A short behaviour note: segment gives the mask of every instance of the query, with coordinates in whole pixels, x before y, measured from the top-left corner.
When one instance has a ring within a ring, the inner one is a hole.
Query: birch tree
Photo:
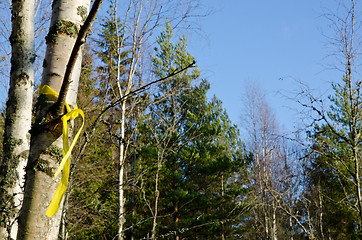
[[[0,239],[6,239],[15,238],[17,230],[17,219],[22,201],[23,194],[22,189],[24,181],[25,171],[29,149],[30,137],[29,132],[31,125],[33,88],[34,80],[34,63],[35,59],[34,44],[34,14],[35,0],[25,0],[23,1],[13,1],[12,8],[12,31],[10,39],[12,49],[11,58],[11,65],[10,86],[8,94],[8,99],[6,107],[6,115],[4,139],[4,154],[2,158],[0,174],[0,200],[1,218]]]
[[[253,184],[253,190],[252,197],[255,202],[254,215],[255,226],[256,226],[259,237],[274,239],[276,239],[277,225],[275,224],[276,220],[275,210],[276,211],[275,202],[271,194],[274,178],[274,169],[277,139],[275,135],[276,126],[275,117],[274,115],[265,101],[265,97],[261,91],[255,86],[248,86],[248,90],[246,98],[246,111],[245,118],[249,131],[249,148],[253,155],[254,159],[253,174],[252,178]]]
[[[296,194],[298,182],[295,177],[298,173],[291,166],[295,165],[295,159],[293,154],[287,154],[287,143],[279,131],[275,115],[266,101],[264,93],[255,85],[249,84],[245,96],[245,104],[243,120],[245,120],[244,128],[249,136],[248,141],[247,148],[253,156],[253,161],[251,172],[251,189],[249,197],[250,204],[253,206],[252,213],[252,221],[258,237],[276,240],[281,238],[286,239],[285,232],[291,229],[290,225],[284,223],[290,220],[295,221],[282,211],[285,207],[286,203],[289,203],[291,198],[297,199],[297,194]]]

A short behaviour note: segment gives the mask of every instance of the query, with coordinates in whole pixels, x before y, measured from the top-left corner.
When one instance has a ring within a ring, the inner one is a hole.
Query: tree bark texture
[[[61,208],[55,216],[49,217],[45,216],[46,211],[58,185],[60,177],[52,178],[62,157],[61,122],[59,117],[49,115],[49,110],[58,98],[47,95],[40,95],[36,106],[37,114],[36,119],[31,131],[31,138],[29,159],[26,171],[26,177],[24,199],[24,203],[20,212],[18,239],[58,239],[58,235],[61,216]],[[46,38],[47,47],[45,59],[43,65],[42,85],[47,85],[55,91],[59,92],[63,80],[66,67],[81,25],[85,20],[89,10],[90,0],[54,0],[52,7],[52,17],[49,32]],[[70,87],[66,99],[72,110],[75,105],[81,66],[81,57],[78,57],[76,65],[72,73]]]
[[[34,11],[35,5],[34,0],[20,0],[16,1],[12,1],[12,32],[10,38],[12,50],[10,81],[10,85],[6,107],[6,115],[4,139],[4,150],[3,157],[0,168],[0,233],[0,239],[8,239],[16,237],[17,229],[17,219],[23,199],[23,188],[26,165],[29,151],[30,137],[29,132],[31,125],[33,88],[34,82],[34,63],[35,59],[34,46]]]

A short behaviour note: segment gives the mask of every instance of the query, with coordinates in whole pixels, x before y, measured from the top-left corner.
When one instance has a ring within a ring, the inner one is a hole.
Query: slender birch
[[[34,63],[35,59],[34,46],[34,18],[35,0],[23,0],[21,1],[13,1],[12,8],[12,31],[10,39],[12,50],[11,64],[10,83],[6,108],[6,115],[4,141],[4,152],[1,164],[0,183],[0,208],[2,209],[0,214],[0,239],[8,239],[16,237],[17,229],[17,219],[22,202],[23,196],[23,188],[26,164],[29,150],[30,138],[29,132],[31,125],[33,88],[34,82]]]
[[[118,221],[119,225],[118,232],[118,240],[124,240],[125,209],[124,182],[125,160],[127,149],[125,138],[126,109],[127,107],[126,103],[128,99],[127,95],[131,92],[135,84],[135,74],[141,60],[142,54],[141,48],[146,42],[149,36],[151,36],[154,29],[157,24],[153,25],[150,27],[148,26],[151,20],[157,16],[155,12],[158,7],[158,1],[150,1],[143,2],[142,0],[137,2],[130,1],[127,9],[121,31],[122,36],[119,35],[120,31],[118,28],[117,19],[117,2],[116,0],[114,9],[115,11],[114,20],[116,28],[117,40],[117,53],[118,57],[117,62],[117,79],[116,79],[120,97],[122,100],[119,104],[121,108],[121,119],[119,147],[119,160],[120,164],[119,177],[119,184],[118,188],[119,194],[119,217]],[[130,33],[132,39],[132,43],[130,47],[130,68],[128,71],[128,77],[122,84],[126,87],[122,90],[120,77],[121,61],[121,53],[125,48],[126,27],[129,20],[129,15],[132,9],[133,21],[129,23],[132,24],[132,30]],[[141,19],[143,15],[147,15],[145,19]]]

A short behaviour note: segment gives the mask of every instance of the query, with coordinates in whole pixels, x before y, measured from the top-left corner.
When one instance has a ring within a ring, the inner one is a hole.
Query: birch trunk
[[[124,195],[124,184],[125,158],[127,150],[125,144],[125,133],[126,111],[127,94],[131,92],[133,85],[134,76],[136,72],[136,68],[139,60],[140,59],[139,50],[136,46],[139,42],[137,42],[137,36],[138,24],[140,13],[138,11],[138,16],[136,22],[137,23],[134,29],[133,36],[132,56],[130,66],[128,77],[125,83],[126,89],[122,91],[120,74],[121,68],[121,52],[124,47],[125,35],[124,33],[129,11],[131,4],[131,2],[126,14],[125,22],[123,23],[123,27],[122,31],[123,33],[122,37],[120,36],[117,21],[117,1],[115,1],[115,10],[114,21],[116,26],[117,42],[117,51],[118,55],[117,66],[117,84],[119,91],[120,97],[124,98],[121,104],[121,127],[120,131],[121,139],[119,149],[120,170],[119,173],[119,201],[118,238],[120,240],[124,240],[124,225],[126,221],[125,216],[125,207],[126,199]]]
[[[45,215],[46,211],[58,185],[60,177],[55,179],[52,177],[59,164],[61,157],[62,142],[61,138],[61,124],[56,121],[49,121],[47,114],[50,108],[56,100],[56,98],[41,96],[38,100],[36,121],[31,131],[32,135],[31,138],[29,158],[26,173],[26,177],[24,197],[24,202],[20,213],[18,239],[58,239],[61,212],[61,208],[56,215],[50,218]],[[53,2],[52,17],[49,32],[46,39],[47,43],[47,48],[43,68],[42,84],[50,86],[54,91],[59,92],[63,80],[66,67],[78,33],[80,26],[86,18],[91,0],[56,0]],[[72,72],[71,83],[66,99],[71,108],[74,108],[75,104],[81,65],[81,57],[78,57],[76,65]]]
[[[23,188],[25,172],[25,167],[27,162],[30,140],[29,132],[31,125],[33,85],[34,79],[34,63],[35,59],[34,46],[34,0],[23,0],[21,1],[13,1],[12,6],[12,31],[10,39],[12,50],[11,65],[10,86],[8,94],[8,99],[6,107],[6,115],[4,141],[4,150],[3,159],[1,163],[0,196],[0,208],[2,209],[0,217],[0,239],[8,239],[16,237],[17,229],[17,219],[23,199]]]
[[[273,240],[277,240],[278,239],[277,236],[277,222],[276,213],[277,209],[276,204],[274,199],[273,198],[272,207],[273,212],[272,217],[272,238]]]
[[[125,158],[125,131],[126,101],[126,97],[121,103],[121,123],[120,134],[121,138],[119,148],[119,160],[120,164],[119,177],[119,184],[118,188],[119,194],[119,212],[118,225],[119,223],[118,232],[118,240],[124,240],[124,225],[126,221],[124,216],[125,208],[124,185],[124,180]],[[130,87],[127,88],[125,93],[122,92],[120,75],[121,65],[121,51],[123,47],[125,37],[124,33],[121,40],[120,38],[119,31],[117,21],[117,5],[114,6],[115,12],[114,21],[116,26],[117,42],[117,51],[118,55],[117,64],[117,84],[119,92],[120,97],[124,97],[130,90]],[[128,79],[128,86],[131,86],[130,81],[132,82],[131,72]],[[117,4],[117,0],[116,3]]]
[[[119,182],[119,219],[118,238],[119,240],[123,240],[124,238],[124,225],[125,221],[124,210],[125,206],[124,189],[124,179],[125,155],[125,146],[124,142],[125,136],[125,109],[126,105],[125,101],[122,101],[122,108],[121,127],[121,131],[120,152],[120,161]]]

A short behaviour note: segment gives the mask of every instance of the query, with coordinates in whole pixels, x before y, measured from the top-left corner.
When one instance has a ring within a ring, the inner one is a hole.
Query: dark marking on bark
[[[52,72],[52,73],[47,74],[48,76],[55,77],[61,77],[61,75],[57,73]]]
[[[17,76],[17,78],[16,85],[19,86],[25,85],[28,84],[30,76],[29,78],[29,75],[24,72],[23,72],[21,73]]]
[[[33,63],[35,62],[37,55],[34,53],[29,53],[30,57],[30,61]]]
[[[43,68],[46,68],[48,65],[47,60],[46,62],[46,58],[45,60],[44,58],[43,65],[42,64]]]

